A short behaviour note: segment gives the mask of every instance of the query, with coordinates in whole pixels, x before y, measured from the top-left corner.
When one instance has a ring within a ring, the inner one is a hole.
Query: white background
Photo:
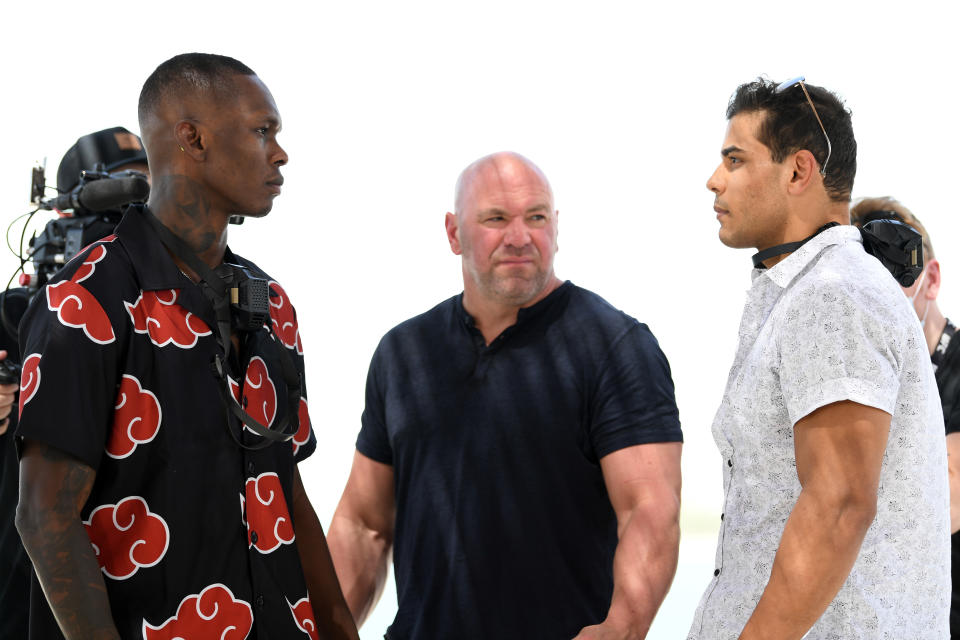
[[[727,250],[716,239],[717,223],[705,182],[718,161],[727,99],[736,86],[762,73],[777,81],[800,74],[841,94],[851,109],[860,151],[854,196],[895,195],[925,222],[943,265],[943,311],[960,315],[960,268],[956,190],[958,52],[955,6],[947,3],[743,2],[448,2],[169,2],[159,3],[8,2],[0,45],[5,72],[2,111],[6,124],[0,164],[0,221],[28,211],[29,168],[46,157],[50,185],[63,152],[81,135],[118,124],[137,132],[136,106],[141,84],[158,63],[180,52],[201,51],[232,55],[252,67],[272,90],[285,122],[280,140],[290,154],[284,190],[269,217],[231,229],[231,248],[257,262],[282,283],[298,307],[318,450],[305,466],[307,486],[322,521],[328,525],[349,470],[369,357],[385,330],[461,290],[459,264],[444,239],[443,222],[459,170],[481,155],[504,148],[521,152],[540,165],[553,184],[561,217],[557,274],[595,291],[651,327],[671,362],[685,434],[682,571],[711,565],[712,543],[701,543],[715,532],[721,499],[719,462],[709,429],[732,357],[752,252]],[[669,621],[659,621],[651,638],[676,638],[684,632],[709,571],[670,596]],[[386,601],[364,635],[378,638],[392,616]],[[5,256],[0,271],[12,273],[17,261]]]

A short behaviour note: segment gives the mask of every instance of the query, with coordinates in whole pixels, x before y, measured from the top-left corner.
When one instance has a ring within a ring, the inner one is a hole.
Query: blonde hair
[[[924,264],[935,257],[933,247],[929,235],[923,225],[911,211],[897,200],[888,196],[882,197],[867,197],[858,199],[850,209],[851,224],[861,228],[864,218],[869,214],[875,212],[891,212],[901,221],[913,228],[922,235],[922,241],[924,257]]]

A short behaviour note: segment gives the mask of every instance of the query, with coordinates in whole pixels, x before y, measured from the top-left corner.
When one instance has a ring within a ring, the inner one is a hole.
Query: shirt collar
[[[541,315],[557,301],[565,298],[567,294],[573,287],[572,281],[566,280],[553,291],[544,298],[531,306],[518,309],[517,322],[510,327],[516,327],[526,323],[535,318]],[[463,305],[463,294],[461,293],[457,298],[456,308],[462,321],[469,327],[474,327],[475,323],[474,319],[466,310]]]
[[[145,205],[133,205],[128,207],[116,229],[118,239],[126,249],[139,283],[143,290],[181,289],[188,279],[181,271],[172,258],[157,235],[144,218]],[[227,247],[224,257],[224,262],[236,262],[234,255]]]
[[[839,225],[827,229],[813,237],[802,246],[786,258],[769,269],[754,269],[751,274],[754,281],[760,277],[766,276],[777,286],[784,289],[825,249],[830,246],[854,242],[862,243],[862,239],[859,229],[850,225]]]

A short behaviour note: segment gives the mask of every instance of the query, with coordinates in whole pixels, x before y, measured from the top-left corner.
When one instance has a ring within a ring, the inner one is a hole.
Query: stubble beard
[[[538,266],[535,272],[530,277],[510,276],[499,275],[493,272],[481,273],[474,272],[470,274],[482,296],[487,299],[505,305],[521,307],[535,299],[546,287],[551,279],[552,272]]]

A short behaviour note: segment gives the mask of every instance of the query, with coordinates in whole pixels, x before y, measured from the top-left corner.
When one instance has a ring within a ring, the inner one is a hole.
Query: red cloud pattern
[[[88,249],[95,244],[100,243],[107,243],[112,242],[117,238],[116,234],[111,234],[93,242],[92,242],[81,249],[78,253],[78,255],[82,254]],[[104,251],[103,256],[92,262],[99,262],[102,257],[106,255],[105,247],[101,247]],[[81,280],[76,280],[74,281],[78,282]],[[86,260],[89,261],[89,256]],[[85,279],[86,276],[80,279]],[[92,269],[90,273],[94,272]]]
[[[112,430],[106,448],[106,453],[113,458],[125,458],[133,452],[138,444],[142,444],[152,441],[159,430],[162,414],[158,399],[151,391],[143,389],[136,377],[125,374],[122,378],[116,401]]]
[[[19,399],[19,414],[22,414],[23,408],[35,395],[39,387],[41,376],[39,366],[42,354],[34,353],[27,356],[22,365]]]
[[[98,561],[104,574],[114,579],[121,580],[131,577],[139,568],[154,566],[164,557],[169,544],[169,529],[163,518],[151,512],[145,500],[138,496],[130,496],[115,504],[108,504],[97,507],[83,523],[96,553]]]
[[[99,244],[91,251],[69,281],[62,281],[46,287],[46,297],[49,310],[57,312],[57,318],[64,326],[83,329],[84,333],[94,342],[100,344],[109,344],[116,339],[107,314],[94,296],[78,283],[92,276],[96,268],[96,264],[104,259],[107,253],[105,245]]]
[[[81,265],[70,279],[70,282],[79,283],[91,276],[94,272],[96,268],[96,264],[102,260],[106,255],[106,247],[101,244],[95,247],[86,257]]]
[[[248,534],[248,546],[254,547],[263,554],[271,553],[283,544],[290,544],[296,539],[280,481],[276,473],[271,472],[262,474],[256,478],[248,478],[245,487],[245,498],[241,496],[241,508],[245,511]]]
[[[249,603],[235,598],[231,590],[223,584],[215,583],[204,588],[200,593],[185,597],[180,604],[175,615],[158,626],[154,626],[143,620],[142,633],[144,640],[244,640],[248,636],[253,624],[252,608]]]
[[[293,453],[296,454],[301,446],[305,444],[309,441],[311,426],[310,419],[308,411],[306,398],[300,397],[299,410],[298,409],[299,427],[293,438]]]
[[[274,295],[269,298],[270,306],[270,313],[274,332],[283,344],[288,348],[296,348],[298,355],[303,353],[295,312],[284,289],[276,281],[270,281],[269,286]]]
[[[309,597],[305,597],[293,604],[287,602],[298,628],[311,638],[311,640],[319,640],[319,635],[315,621],[311,603]]]
[[[276,415],[277,405],[277,398],[275,385],[269,375],[266,364],[262,358],[255,356],[250,361],[247,367],[242,394],[242,405],[247,413],[266,427],[270,427]]]
[[[159,291],[143,291],[135,303],[124,303],[137,333],[148,333],[151,340],[157,347],[163,347],[171,343],[180,348],[187,349],[194,347],[199,337],[212,334],[209,327],[199,318],[176,303],[179,293],[179,288]]]

